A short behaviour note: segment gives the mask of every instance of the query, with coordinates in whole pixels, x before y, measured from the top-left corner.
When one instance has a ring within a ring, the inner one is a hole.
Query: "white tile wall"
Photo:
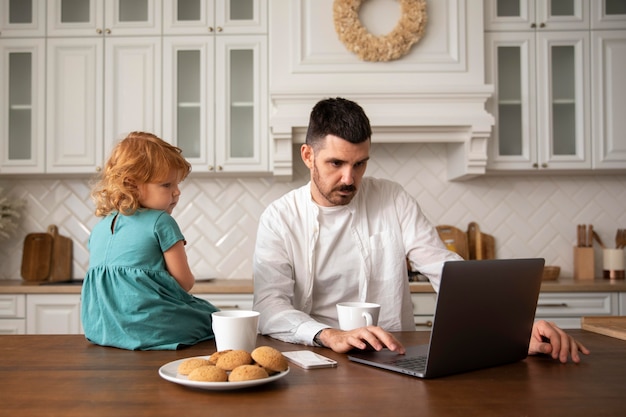
[[[477,221],[483,231],[495,236],[497,257],[545,257],[548,264],[561,265],[563,276],[572,275],[572,247],[575,241],[575,225],[579,223],[593,223],[601,238],[611,247],[617,226],[626,228],[626,175],[487,176],[465,182],[446,182],[445,174],[447,160],[445,145],[373,144],[367,175],[395,179],[417,198],[428,217],[436,224],[450,224],[465,229],[470,221]],[[220,179],[191,177],[182,184],[182,198],[174,213],[187,239],[188,258],[197,277],[247,278],[252,276],[251,261],[258,217],[269,203],[291,189],[308,181],[308,171],[301,163],[296,165],[293,182],[277,182],[272,178],[232,178]],[[18,234],[9,240],[0,241],[0,279],[19,278],[23,240],[26,233],[46,231],[48,224],[58,224],[61,233],[74,239],[74,278],[82,278],[88,265],[88,253],[86,246],[90,230],[98,220],[93,214],[93,206],[89,198],[90,179],[0,178],[0,185],[8,194],[27,198],[28,204]],[[601,275],[601,252],[596,247],[596,272]],[[299,152],[295,147],[294,160],[299,160]]]

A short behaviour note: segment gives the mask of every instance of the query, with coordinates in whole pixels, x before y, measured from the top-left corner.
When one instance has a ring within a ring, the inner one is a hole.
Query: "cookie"
[[[281,352],[274,348],[269,346],[260,346],[252,351],[251,356],[256,363],[265,368],[270,372],[282,372],[287,370],[288,366],[287,359],[283,356]]]
[[[179,374],[184,375],[188,375],[192,371],[200,366],[209,365],[209,361],[207,359],[199,358],[189,358],[180,363],[177,370]]]
[[[226,371],[230,371],[241,365],[251,364],[252,360],[251,355],[247,351],[241,350],[233,350],[220,355],[218,359],[217,358],[216,366]]]
[[[226,353],[231,351],[231,349],[227,350],[224,350],[216,352],[211,355],[208,360],[212,365],[216,365],[218,360],[220,356],[224,355]]]
[[[227,372],[213,365],[205,365],[194,369],[190,372],[188,376],[188,380],[194,381],[209,382],[228,382],[228,377]]]
[[[235,368],[231,371],[228,377],[228,382],[236,382],[252,380],[267,378],[269,376],[266,370],[262,367],[255,365],[247,364],[249,365],[242,365]]]

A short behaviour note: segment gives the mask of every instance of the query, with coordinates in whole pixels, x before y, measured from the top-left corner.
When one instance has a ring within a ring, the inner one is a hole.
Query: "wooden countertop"
[[[541,288],[541,292],[626,292],[626,280],[612,280],[599,278],[594,280],[578,280],[564,277],[554,281],[544,281]],[[46,285],[18,280],[0,280],[0,294],[81,294],[81,285],[64,284]],[[191,292],[195,294],[229,294],[233,293],[248,294],[253,293],[253,283],[251,279],[217,279],[208,281],[197,281]],[[410,287],[412,293],[434,293],[432,286],[427,282],[411,282]]]
[[[265,385],[234,391],[209,391],[192,389],[162,379],[157,372],[161,366],[178,359],[215,353],[214,341],[210,341],[177,351],[130,351],[93,345],[79,335],[0,335],[0,391],[2,395],[2,415],[21,416],[151,416],[243,416],[300,417],[333,415],[354,416],[520,416],[565,416],[622,415],[624,411],[626,379],[626,341],[581,330],[567,330],[591,350],[591,355],[583,357],[581,364],[563,364],[544,356],[533,356],[517,363],[429,380],[394,373],[350,362],[345,355],[328,350],[284,343],[262,336],[257,339],[257,345],[269,345],[281,350],[311,350],[336,360],[337,368],[306,370],[293,365],[285,377]],[[427,343],[429,332],[403,332],[394,334],[405,344]]]

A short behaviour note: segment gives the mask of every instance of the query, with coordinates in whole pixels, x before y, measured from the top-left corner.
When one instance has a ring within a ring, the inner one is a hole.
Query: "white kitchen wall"
[[[572,276],[572,248],[575,242],[575,225],[592,223],[607,246],[613,246],[616,227],[626,228],[626,175],[563,175],[519,176],[491,175],[464,182],[446,182],[446,146],[439,144],[373,144],[367,175],[397,180],[416,198],[433,224],[450,224],[465,230],[470,221],[478,221],[482,231],[495,236],[497,257],[544,257],[547,263],[562,266],[562,276]],[[251,262],[258,218],[268,204],[286,192],[308,181],[308,172],[302,163],[296,163],[293,182],[276,182],[272,177],[226,178],[191,177],[182,184],[182,198],[174,213],[186,237],[188,256],[196,277],[247,278],[252,276]],[[0,185],[9,195],[25,198],[28,202],[18,234],[9,240],[0,241],[0,279],[19,279],[23,240],[26,233],[46,231],[48,224],[58,224],[61,233],[74,239],[74,278],[82,278],[88,265],[88,253],[86,246],[90,229],[98,220],[93,214],[93,206],[89,197],[90,179],[7,178],[0,176]],[[596,246],[596,273],[601,276],[601,250]],[[299,161],[299,149],[295,148],[294,161]]]

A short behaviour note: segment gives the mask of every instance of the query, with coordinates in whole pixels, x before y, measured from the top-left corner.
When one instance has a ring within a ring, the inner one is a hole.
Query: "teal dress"
[[[167,212],[156,210],[141,210],[130,216],[112,214],[104,218],[94,227],[89,240],[90,264],[82,287],[81,310],[81,319],[86,338],[95,344],[133,350],[173,350],[213,338],[211,313],[219,310],[210,303],[186,293],[167,271],[163,253],[184,238],[175,220]]]

